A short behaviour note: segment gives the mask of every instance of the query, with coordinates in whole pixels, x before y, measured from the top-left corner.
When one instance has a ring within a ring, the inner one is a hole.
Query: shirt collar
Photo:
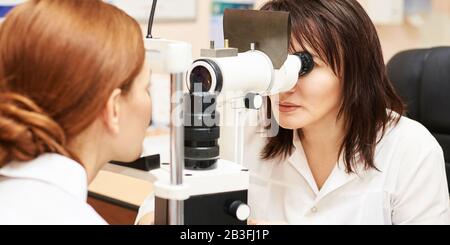
[[[360,163],[360,160],[357,161],[354,167],[355,169],[354,173],[347,173],[343,158],[343,154],[341,154],[335,167],[320,191],[319,190],[309,167],[307,159],[299,136],[297,130],[293,130],[293,140],[294,150],[289,158],[289,162],[305,179],[319,199],[327,194],[336,190],[356,178],[361,178],[368,174],[369,171]],[[377,146],[375,150],[375,156],[378,156],[380,149],[384,146],[386,136],[395,128],[395,124],[389,123],[384,132],[379,131],[377,138]],[[388,113],[392,113],[392,117],[395,119],[402,116],[397,113],[389,110]],[[355,158],[359,159],[359,153]],[[377,168],[382,169],[375,163]],[[384,138],[380,140],[382,136]]]
[[[16,161],[8,164],[4,167],[0,169],[0,176],[3,176],[11,178],[17,178],[32,179],[48,183],[61,189],[65,192],[80,200],[87,201],[87,174],[85,170],[81,165],[81,164],[67,157],[58,154],[50,153],[46,153],[33,160],[25,162],[20,162]]]
[[[288,160],[289,164],[300,173],[308,184],[313,192],[317,195],[319,192],[317,185],[308,164],[308,162],[299,136],[297,130],[293,130],[293,141],[294,149]]]
[[[359,176],[365,172],[363,166],[359,166],[362,164],[356,164],[356,172],[357,174],[347,173],[343,160],[342,155],[338,160],[336,165],[332,172],[322,187],[320,191],[319,190],[316,183],[309,166],[298,132],[294,130],[293,135],[293,140],[294,150],[289,159],[289,163],[302,175],[313,191],[316,195],[317,200],[334,191],[338,189],[355,178]]]

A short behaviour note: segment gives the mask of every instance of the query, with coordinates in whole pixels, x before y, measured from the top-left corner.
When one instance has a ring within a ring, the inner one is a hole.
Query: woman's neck
[[[108,162],[108,160],[103,159],[100,155],[95,153],[94,151],[99,151],[92,148],[86,148],[88,149],[83,149],[78,155],[82,162],[84,168],[85,168],[87,175],[87,181],[89,185],[93,180],[94,180],[98,173],[104,165],[104,164]]]
[[[336,116],[333,114],[322,119],[316,123],[308,126],[301,129],[301,133],[300,137],[303,146],[315,148],[334,150],[338,151],[341,146],[343,139],[345,135],[345,129],[344,122],[343,118],[336,119]]]
[[[344,136],[344,120],[341,118],[336,121],[336,116],[331,115],[322,119],[317,123],[301,129],[300,139],[312,174],[319,190],[321,189],[337,164],[339,157],[339,153]]]
[[[101,138],[97,130],[91,130],[89,129],[79,135],[73,140],[70,142],[69,147],[72,152],[78,157],[86,171],[87,175],[87,180],[88,184],[94,180],[98,173],[101,169],[110,159],[106,158],[107,154],[102,151],[106,150],[101,146],[106,145],[102,142],[98,142],[102,139]]]

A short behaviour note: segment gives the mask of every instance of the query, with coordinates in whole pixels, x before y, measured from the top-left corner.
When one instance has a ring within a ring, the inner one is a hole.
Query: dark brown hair
[[[310,47],[320,58],[330,66],[343,83],[343,93],[342,103],[338,115],[338,119],[342,117],[345,121],[345,135],[340,150],[348,173],[355,172],[355,164],[360,160],[364,165],[365,169],[376,168],[374,161],[374,156],[376,145],[382,137],[378,138],[379,131],[383,135],[387,126],[393,122],[397,124],[400,117],[394,117],[393,111],[403,116],[404,110],[403,102],[397,94],[388,78],[382,54],[380,42],[374,25],[360,4],[355,0],[273,0],[262,6],[260,10],[283,11],[290,12],[292,31],[291,49],[293,49],[292,41],[297,41],[305,51]],[[269,139],[262,153],[262,159],[284,158],[291,154],[293,149],[293,131],[281,128],[278,135]]]
[[[111,5],[98,0],[75,1],[71,0],[31,0],[11,10],[0,27],[0,167],[14,160],[24,161],[31,160],[46,152],[54,152],[76,159],[67,147],[68,142],[92,124],[101,112],[113,90],[120,87],[125,94],[129,89],[143,66],[145,54],[142,34],[138,23],[122,11]]]

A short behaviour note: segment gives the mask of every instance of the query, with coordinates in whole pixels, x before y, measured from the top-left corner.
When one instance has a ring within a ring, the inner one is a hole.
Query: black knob
[[[241,221],[244,221],[248,219],[250,215],[250,207],[246,204],[241,201],[236,201],[232,202],[228,209],[228,212],[234,217]]]

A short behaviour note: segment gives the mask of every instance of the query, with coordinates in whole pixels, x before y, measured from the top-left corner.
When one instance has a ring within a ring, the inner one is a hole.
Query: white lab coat
[[[0,169],[0,225],[8,225],[12,224],[23,225],[27,224],[36,225],[57,225],[61,224],[68,225],[102,225],[106,223],[87,202],[87,177],[84,168],[78,163],[66,157],[56,154],[45,154],[29,162],[13,162]]]
[[[370,224],[380,225],[401,224],[450,224],[449,196],[442,148],[428,130],[416,121],[403,117],[397,126],[388,128],[382,140],[377,145],[375,155],[375,164],[380,171],[372,169],[365,171],[360,163],[357,168],[358,174],[347,174],[341,158],[323,186],[319,191],[313,177],[300,141],[296,133],[294,137],[295,151],[285,160],[261,160],[260,156],[267,139],[261,137],[259,127],[246,128],[244,162],[250,173],[249,202],[251,210],[251,219],[262,224]],[[146,214],[154,211],[154,196],[150,195],[140,207],[137,222]]]
[[[245,162],[251,173],[249,196],[249,203],[252,210],[252,218],[257,221],[294,224],[446,224],[450,224],[449,195],[445,171],[445,166],[442,149],[432,135],[418,122],[402,117],[399,123],[396,127],[388,129],[383,139],[376,147],[375,163],[379,171],[373,169],[366,171],[360,166],[357,174],[347,174],[341,158],[322,188],[318,189],[309,167],[299,137],[294,134],[294,141],[295,149],[292,155],[283,161],[277,160],[263,161],[258,158],[266,141],[256,131],[248,133],[245,144],[246,148]]]

